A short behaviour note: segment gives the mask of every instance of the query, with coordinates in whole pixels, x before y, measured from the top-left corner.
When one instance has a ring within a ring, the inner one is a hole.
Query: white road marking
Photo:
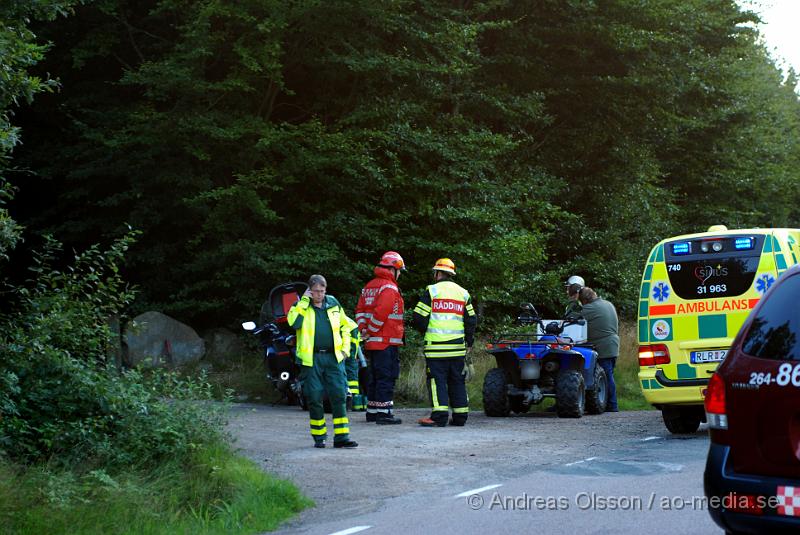
[[[459,498],[469,496],[480,493],[484,491],[493,489],[502,486],[502,484],[494,484],[490,485],[476,489],[470,490],[454,496],[454,498]]]
[[[577,461],[570,463],[565,464],[565,466],[571,466],[591,461],[597,459],[597,457],[591,457],[583,460]]]
[[[654,436],[651,436],[641,439],[641,441],[650,441],[659,439],[661,437]]]
[[[330,534],[331,535],[348,535],[369,529],[372,527],[370,526],[357,526],[355,527],[340,531]]]

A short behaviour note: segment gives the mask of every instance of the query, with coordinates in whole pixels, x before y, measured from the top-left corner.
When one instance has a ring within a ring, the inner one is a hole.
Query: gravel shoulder
[[[647,437],[668,435],[658,411],[632,411],[562,420],[552,413],[533,413],[505,418],[488,418],[481,412],[471,412],[466,427],[422,428],[415,421],[429,414],[426,409],[399,409],[396,414],[403,419],[402,425],[380,426],[366,422],[364,413],[350,413],[352,437],[360,446],[351,450],[313,448],[306,413],[295,407],[240,404],[233,407],[229,428],[241,453],[252,459],[267,471],[291,480],[317,504],[281,528],[286,533],[302,532],[314,524],[378,510],[386,500],[407,495],[445,492],[451,489],[460,491],[518,476],[604,453],[618,446]],[[332,424],[327,414],[329,433]]]

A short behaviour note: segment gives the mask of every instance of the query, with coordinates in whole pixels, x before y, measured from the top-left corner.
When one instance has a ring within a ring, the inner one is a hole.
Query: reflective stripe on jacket
[[[297,330],[297,343],[296,354],[303,366],[313,366],[313,359],[315,324],[315,314],[312,308],[311,301],[308,296],[303,296],[296,304],[291,307],[287,315],[288,324]],[[346,315],[342,307],[333,296],[326,296],[323,304],[332,328],[334,343],[334,351],[339,363],[350,355],[352,321]]]
[[[429,358],[446,358],[461,357],[465,355],[467,345],[471,346],[476,320],[469,293],[457,284],[447,279],[427,287],[427,292],[416,306],[414,312],[415,323],[420,329],[424,328],[425,356]]]
[[[403,345],[404,326],[403,322],[404,302],[393,273],[391,269],[378,266],[374,270],[375,278],[368,282],[362,290],[356,309],[355,318],[362,336],[362,340],[367,350],[381,350],[391,345]]]

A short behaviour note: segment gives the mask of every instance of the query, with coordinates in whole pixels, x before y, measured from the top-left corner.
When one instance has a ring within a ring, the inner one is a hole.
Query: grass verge
[[[22,468],[0,461],[0,525],[4,525],[3,534],[135,534],[139,535],[182,534],[231,534],[256,533],[271,530],[313,503],[302,495],[294,485],[265,473],[253,462],[235,454],[224,443],[197,450],[188,464],[169,462],[152,469],[131,469],[111,473],[101,470],[78,471],[58,469],[43,465]]]

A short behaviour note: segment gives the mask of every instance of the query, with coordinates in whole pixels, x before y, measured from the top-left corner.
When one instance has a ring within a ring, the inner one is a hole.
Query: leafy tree
[[[30,74],[30,69],[42,59],[48,46],[39,42],[29,26],[31,19],[52,21],[60,15],[67,15],[80,0],[38,0],[18,1],[14,0],[0,5],[0,95],[0,259],[4,259],[21,237],[21,228],[10,216],[5,206],[13,196],[14,189],[7,181],[4,176],[8,169],[11,153],[20,140],[19,128],[12,125],[13,108],[24,102],[30,104],[36,94],[45,91],[52,91],[57,85],[56,81],[48,77],[44,78]]]
[[[62,135],[38,138],[26,160],[56,192],[57,203],[29,222],[77,245],[120,234],[126,222],[145,231],[133,254],[132,276],[145,289],[140,306],[156,306],[202,325],[218,324],[254,310],[272,284],[321,271],[329,277],[332,292],[351,305],[374,260],[386,249],[400,250],[413,269],[402,285],[413,294],[427,283],[428,268],[438,256],[454,257],[463,283],[486,305],[533,299],[559,309],[561,278],[578,271],[628,312],[634,308],[643,255],[661,237],[721,222],[742,226],[788,224],[797,213],[797,194],[788,186],[798,155],[798,105],[792,77],[784,84],[749,23],[756,19],[731,0],[460,1],[275,1],[101,0],[50,33],[59,46],[52,62],[73,67],[64,77],[64,98],[52,101],[31,120]]]

